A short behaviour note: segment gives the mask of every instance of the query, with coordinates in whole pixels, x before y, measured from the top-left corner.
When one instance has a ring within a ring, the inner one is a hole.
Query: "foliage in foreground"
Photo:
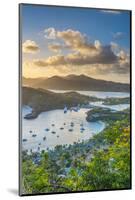
[[[80,152],[80,148],[74,146],[62,148],[61,146],[56,147],[55,151],[49,153],[43,151],[40,155],[41,161],[37,164],[33,163],[34,154],[30,155],[23,153],[23,178],[22,182],[23,186],[23,193],[27,194],[32,193],[47,193],[60,192],[81,191],[94,190],[111,189],[115,189],[130,188],[130,135],[129,120],[121,120],[123,121],[118,121],[110,125],[102,132],[93,137],[94,138],[90,140],[84,145],[88,147],[83,149],[85,150]],[[92,140],[94,142],[92,147],[88,146]]]

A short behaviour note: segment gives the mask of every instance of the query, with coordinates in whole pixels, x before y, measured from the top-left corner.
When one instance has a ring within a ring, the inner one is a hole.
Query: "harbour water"
[[[29,120],[25,119],[24,118],[25,115],[32,112],[32,108],[28,106],[23,106],[22,111],[22,148],[23,150],[34,151],[39,151],[48,149],[53,149],[55,146],[60,145],[69,145],[74,143],[75,142],[81,142],[90,138],[95,134],[96,134],[102,131],[105,127],[105,123],[101,121],[93,122],[87,122],[86,119],[86,112],[93,108],[82,108],[77,112],[68,110],[65,114],[63,109],[55,110],[40,113],[38,117],[34,119]],[[81,94],[89,95],[94,96],[101,98],[112,97],[127,97],[130,95],[127,93],[120,93],[116,92],[116,93],[112,92],[108,93],[104,92],[90,91],[81,91]],[[129,107],[129,104],[111,105],[105,105],[101,104],[104,102],[93,102],[95,103],[90,103],[90,105],[110,108],[116,111],[123,110]]]

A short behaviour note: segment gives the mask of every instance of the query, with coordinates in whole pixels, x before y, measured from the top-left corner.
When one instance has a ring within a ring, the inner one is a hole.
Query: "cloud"
[[[114,49],[118,49],[119,47],[119,45],[118,44],[114,42],[110,42],[110,44],[113,50]]]
[[[49,39],[53,39],[53,43],[49,43],[48,48],[52,51],[58,53],[57,55],[48,57],[48,58],[37,59],[33,60],[33,65],[41,67],[51,67],[63,69],[62,68],[69,70],[69,68],[75,69],[75,67],[86,68],[92,71],[99,73],[120,73],[122,74],[129,73],[130,63],[129,55],[123,50],[121,49],[117,43],[113,42],[107,45],[103,45],[99,40],[95,40],[94,42],[89,41],[86,35],[76,30],[69,29],[62,31],[55,30],[54,28],[49,28],[45,30],[45,37]],[[64,49],[68,49],[68,53],[63,55],[62,54],[62,50]],[[54,42],[55,39],[56,42]]]
[[[62,55],[58,55],[54,56],[51,56],[46,59],[38,59],[34,60],[34,62],[33,63],[38,66],[45,66],[43,67],[48,66],[52,66],[65,65],[66,63],[65,57]]]
[[[54,28],[50,27],[50,28],[44,30],[45,36],[44,34],[45,38],[50,39],[56,39],[56,32]]]
[[[51,56],[45,59],[38,59],[34,60],[34,64],[40,66],[51,66],[68,65],[83,65],[100,64],[118,64],[119,62],[126,61],[127,57],[126,58],[126,54],[122,53],[122,52],[117,55],[115,55],[111,49],[111,46],[109,45],[107,46],[102,46],[102,47],[98,54],[92,55],[91,54],[87,55],[79,53],[71,53],[64,56],[65,55],[61,55]]]
[[[91,55],[92,53],[96,53],[96,46],[89,42],[85,34],[83,34],[78,31],[72,30],[73,29],[68,29],[64,31],[59,31],[57,32],[57,36],[58,38],[63,40],[66,46],[67,47],[73,50],[74,51],[79,52],[85,54],[89,54],[91,51]]]
[[[125,34],[122,32],[115,32],[117,33],[112,33],[113,37],[113,39],[118,40],[123,38]]]
[[[111,49],[114,53],[116,55],[119,53],[122,48],[115,42],[110,42]]]
[[[113,14],[121,14],[121,11],[117,10],[101,10],[102,13]]]
[[[35,41],[30,40],[26,40],[22,45],[22,49],[23,53],[37,53],[39,51],[39,47],[36,43]]]
[[[57,53],[62,51],[60,50],[65,47],[58,43],[53,43],[48,45],[49,50],[50,50]]]
[[[97,50],[96,54],[87,54],[87,55],[79,53],[77,54],[72,54],[67,56],[67,59],[70,64],[80,65],[97,64],[112,64],[117,62],[118,61],[118,57],[112,52],[111,47],[111,46],[107,45],[109,46],[103,46],[99,48],[101,49]]]
[[[79,32],[80,31],[74,31],[76,30],[69,29],[62,31],[58,31],[53,28],[47,28],[49,29],[45,29],[44,34],[45,32],[45,38],[51,39],[55,40],[54,39],[60,40],[65,43],[63,44],[65,45],[58,46],[57,44],[57,47],[53,45],[49,45],[48,48],[54,50],[55,47],[61,49],[63,48],[68,49],[70,48],[71,50],[81,52],[86,54],[90,52],[88,51],[91,51],[91,53],[96,53],[96,49],[95,45],[92,44],[87,41],[87,39],[86,35]]]

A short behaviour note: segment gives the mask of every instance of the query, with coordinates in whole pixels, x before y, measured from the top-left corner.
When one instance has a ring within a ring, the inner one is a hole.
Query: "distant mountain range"
[[[31,87],[36,88],[48,89],[57,90],[82,90],[101,91],[120,92],[129,92],[130,90],[130,85],[125,83],[121,83],[96,79],[83,75],[79,75],[79,76],[70,74],[72,75],[70,75],[63,77],[59,76],[55,76],[48,78],[24,78],[23,76],[23,86]]]

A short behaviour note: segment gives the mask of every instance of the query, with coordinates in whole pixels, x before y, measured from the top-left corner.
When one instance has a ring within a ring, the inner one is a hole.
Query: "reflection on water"
[[[57,145],[69,144],[73,144],[75,142],[80,142],[83,140],[89,139],[94,134],[99,132],[103,130],[105,126],[105,123],[99,121],[97,122],[90,122],[90,123],[86,121],[86,115],[87,109],[82,109],[78,111],[80,112],[68,111],[65,115],[63,111],[64,110],[55,110],[41,113],[36,119],[29,120],[23,119],[22,130],[23,139],[27,139],[27,141],[23,142],[23,149],[25,149],[37,151],[40,146],[40,150],[45,149],[48,147],[53,148]],[[23,116],[31,111],[28,107],[24,107],[23,110]],[[35,135],[36,133],[36,137],[32,137],[32,135]]]

